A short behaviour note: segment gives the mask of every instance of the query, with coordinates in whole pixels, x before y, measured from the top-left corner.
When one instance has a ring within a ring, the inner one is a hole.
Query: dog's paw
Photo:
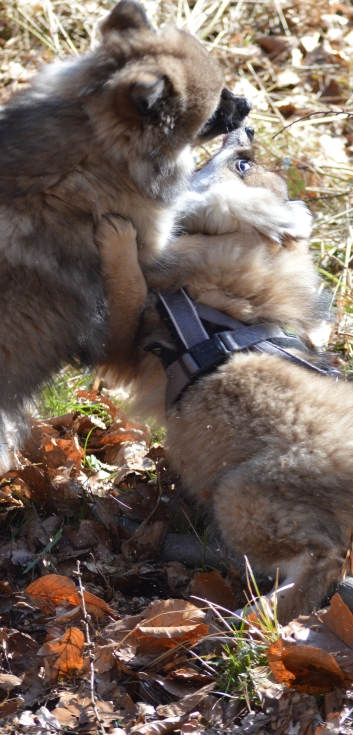
[[[290,213],[292,218],[291,222],[287,224],[285,234],[296,239],[301,238],[306,239],[310,237],[312,228],[312,215],[304,203],[300,201],[291,201],[286,203],[286,208]]]
[[[295,239],[306,239],[311,235],[312,216],[305,204],[299,201],[283,201],[272,191],[260,187],[248,188],[247,195],[242,201],[234,202],[229,209],[239,221],[254,227],[272,240],[280,243],[287,237]]]

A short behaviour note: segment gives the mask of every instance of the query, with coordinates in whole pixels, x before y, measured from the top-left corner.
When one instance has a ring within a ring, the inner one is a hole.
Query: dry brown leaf
[[[76,588],[74,583],[69,577],[51,574],[40,578],[28,586],[25,591],[36,605],[47,614],[53,613],[58,606],[63,606],[72,605],[75,609],[81,605],[81,598]],[[108,615],[114,615],[114,611],[102,600],[90,592],[84,591],[84,597],[87,611],[99,621],[104,621]],[[63,620],[63,614],[59,618]]]
[[[176,730],[180,730],[180,726],[188,720],[188,715],[181,717],[171,717],[164,719],[160,721],[156,721],[133,727],[130,730],[131,735],[165,735]]]
[[[331,601],[329,610],[319,616],[320,620],[339,638],[348,646],[353,649],[353,615],[345,603],[344,603],[339,594],[335,594]]]
[[[15,687],[20,685],[22,681],[22,680],[12,674],[8,674],[3,672],[0,672],[0,689],[2,689],[6,691],[9,691]]]
[[[23,528],[22,535],[26,537],[31,551],[34,551],[39,543],[43,546],[47,546],[48,544],[53,538],[59,529],[62,522],[60,517],[56,516],[52,516],[42,519],[35,516],[26,523]]]
[[[30,496],[41,508],[50,513],[54,511],[56,514],[67,517],[69,510],[71,514],[79,511],[82,503],[81,495],[82,491],[76,483],[63,475],[58,476],[57,472],[52,472],[53,476],[46,470],[42,469],[35,465],[29,464],[22,469],[14,473],[20,482],[24,483],[23,489],[28,488]]]
[[[0,705],[0,719],[4,719],[8,717],[18,711],[23,705],[24,701],[23,697],[19,696],[14,698],[4,700]]]
[[[144,672],[140,672],[137,674],[140,680],[146,681],[152,685],[158,683],[166,691],[176,697],[182,698],[188,695],[196,693],[198,690],[197,686],[192,687],[184,685],[155,673],[151,674]]]
[[[111,546],[109,533],[100,523],[87,519],[82,520],[78,529],[73,526],[65,526],[63,533],[64,537],[69,540],[73,547],[79,549],[85,549],[101,547],[105,549],[108,556],[108,550]]]
[[[107,411],[113,420],[120,415],[120,411],[118,407],[106,396],[102,394],[95,390],[89,390],[81,389],[76,392],[77,398],[81,398],[85,400],[90,403],[99,403],[104,406]]]
[[[236,600],[231,589],[218,571],[213,571],[195,575],[191,581],[189,588],[190,597],[195,596],[207,600],[228,610],[233,611],[237,608]]]
[[[183,600],[172,599],[158,601],[152,602],[147,608],[144,614],[146,619],[151,621],[154,627],[176,626],[199,623],[204,619],[205,613],[201,610],[191,603]]]
[[[128,617],[116,623],[108,625],[103,632],[104,637],[118,642],[115,653],[118,660],[124,663],[133,662],[134,667],[142,666],[152,661],[155,656],[172,649],[181,644],[193,645],[208,633],[209,626],[203,623],[205,613],[186,601],[170,599],[151,603],[141,615]]]
[[[199,704],[215,687],[215,683],[211,683],[199,689],[196,693],[194,693],[187,695],[180,701],[166,705],[162,705],[156,708],[159,715],[169,717],[181,716],[196,709]]]
[[[98,437],[93,434],[88,445],[90,449],[93,447],[98,448],[115,445],[124,442],[139,442],[145,439],[145,431],[138,425],[123,426],[119,424],[114,424],[110,427]]]
[[[63,466],[74,467],[78,470],[80,470],[84,453],[79,444],[76,436],[71,436],[64,438],[60,438],[59,433],[55,428],[48,423],[44,422],[36,422],[32,420],[31,434],[23,451],[24,456],[33,463],[41,465],[44,469],[55,468]]]
[[[81,671],[83,667],[84,635],[79,629],[74,627],[68,629],[61,637],[45,643],[38,651],[38,655],[44,657],[46,665],[47,677],[52,682],[57,680],[58,676],[70,676]]]
[[[177,561],[172,561],[165,564],[165,568],[167,573],[168,583],[169,587],[172,592],[179,588],[179,590],[184,587],[189,583],[192,571],[183,564]]]
[[[97,673],[101,674],[114,668],[116,660],[113,654],[115,648],[115,644],[109,644],[104,646],[97,646],[94,651],[95,655],[94,664],[94,668]]]
[[[345,676],[332,655],[321,649],[303,645],[294,646],[280,639],[269,647],[267,654],[269,664],[277,680],[295,687],[298,691],[311,694],[321,694],[343,685]]]
[[[211,675],[207,673],[204,673],[188,664],[179,668],[175,668],[168,674],[167,679],[175,680],[186,681],[190,683],[199,684],[204,684],[211,683],[212,679]],[[173,662],[173,666],[175,665]]]
[[[268,661],[277,681],[284,682],[302,692],[315,694],[325,693],[338,686],[349,686],[353,680],[353,615],[337,593],[331,600],[331,607],[327,612],[320,615],[315,614],[295,620],[283,629],[284,640],[278,640],[268,648]]]
[[[122,542],[121,549],[124,558],[139,561],[154,560],[158,555],[161,549],[168,525],[167,521],[157,520],[155,522],[138,528],[131,538]]]
[[[74,583],[70,578],[59,575],[52,574],[39,578],[28,586],[25,591],[36,605],[44,612],[48,614],[53,613],[58,605],[68,604],[75,607],[81,604],[81,600]]]
[[[88,591],[84,591],[84,596],[87,612],[92,615],[93,615],[95,619],[102,622],[106,619],[108,615],[115,615],[114,610],[107,605],[107,603]]]
[[[4,631],[0,631],[0,637],[1,643],[7,658],[11,661],[11,672],[15,675],[20,676],[37,665],[37,654],[39,646],[37,642],[28,635],[19,631],[6,635]]]

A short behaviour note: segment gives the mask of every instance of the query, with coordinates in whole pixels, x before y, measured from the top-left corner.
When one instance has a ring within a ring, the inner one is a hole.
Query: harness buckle
[[[216,333],[213,337],[202,341],[190,348],[179,358],[190,377],[194,377],[208,371],[213,367],[220,364],[229,356],[230,352]]]

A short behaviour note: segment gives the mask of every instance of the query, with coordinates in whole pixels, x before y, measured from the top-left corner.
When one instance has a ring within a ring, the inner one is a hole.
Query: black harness
[[[152,352],[161,358],[168,379],[166,395],[166,411],[170,410],[178,400],[183,391],[199,377],[213,371],[228,358],[231,354],[249,349],[278,356],[318,374],[338,376],[338,371],[320,368],[288,351],[292,349],[308,352],[307,348],[295,335],[287,334],[284,329],[271,323],[245,324],[209,306],[193,302],[183,288],[173,293],[158,293],[157,307],[175,344],[174,350],[156,341],[144,349]]]

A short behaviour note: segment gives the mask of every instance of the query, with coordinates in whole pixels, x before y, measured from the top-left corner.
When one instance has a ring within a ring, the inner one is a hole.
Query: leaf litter
[[[90,378],[65,371],[58,377],[56,398],[47,388],[39,402],[19,468],[0,478],[0,635],[2,655],[0,666],[0,714],[2,732],[48,734],[61,732],[129,734],[216,732],[332,735],[353,732],[353,668],[352,613],[336,593],[328,610],[294,621],[284,628],[252,615],[236,629],[232,621],[233,610],[244,605],[244,585],[237,571],[221,554],[216,540],[204,535],[203,525],[179,495],[178,481],[170,476],[162,445],[154,442],[151,430],[128,419],[111,395],[91,387]],[[316,344],[330,341],[350,376],[352,355],[352,212],[353,98],[353,13],[349,2],[234,2],[146,0],[146,10],[156,23],[173,21],[197,34],[223,66],[227,84],[234,92],[251,96],[258,158],[285,177],[291,196],[308,201],[316,219],[312,245],[325,285],[337,307],[337,326],[324,325]],[[108,0],[73,3],[50,1],[0,2],[0,96],[3,101],[26,84],[41,62],[76,54],[95,44],[97,19],[112,6]],[[218,147],[217,141],[196,154],[200,162]]]

